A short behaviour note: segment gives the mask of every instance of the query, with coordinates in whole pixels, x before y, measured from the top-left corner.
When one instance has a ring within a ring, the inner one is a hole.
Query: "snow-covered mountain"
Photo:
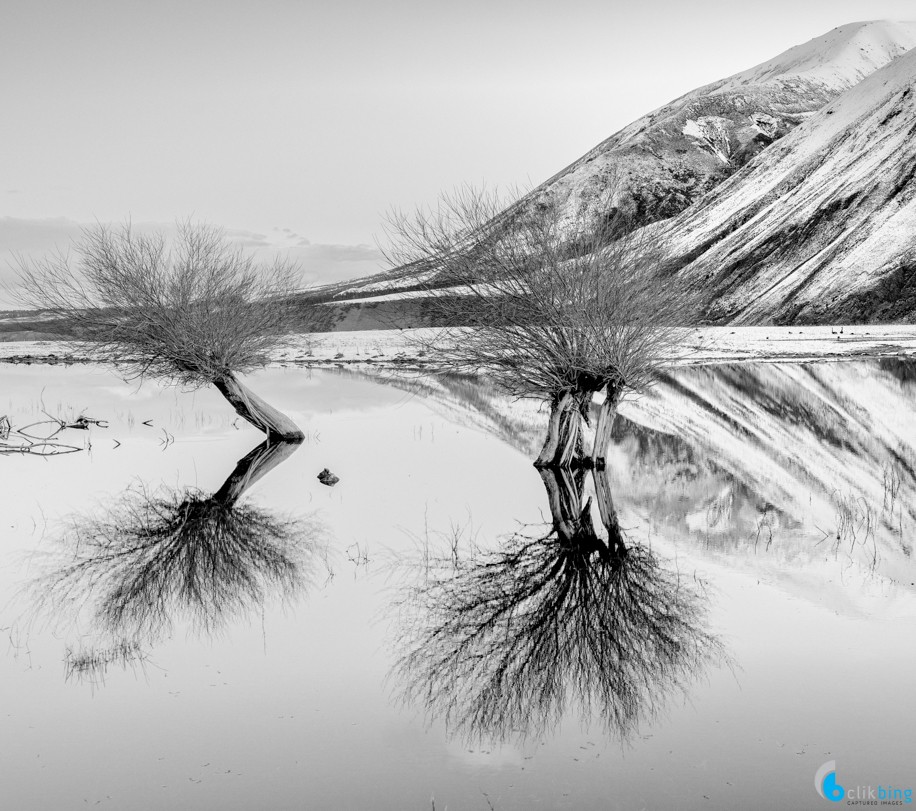
[[[695,90],[633,122],[534,190],[529,196],[535,198],[547,194],[565,200],[569,209],[590,210],[599,215],[613,206],[633,207],[640,222],[650,222],[677,214],[836,97],[916,46],[916,22],[879,21],[850,23],[793,48],[764,63]]]
[[[659,238],[685,267],[683,272],[704,286],[714,298],[711,314],[718,320],[742,323],[913,319],[916,314],[916,80],[916,53],[914,49],[846,91],[707,195],[659,229]]]
[[[741,323],[911,320],[916,317],[916,250],[911,246],[916,214],[916,22],[856,22],[835,29],[755,67],[693,91],[630,124],[530,193],[519,205],[550,197],[574,213],[599,220],[619,207],[631,210],[653,233],[685,279],[709,292],[711,321]],[[417,275],[409,267],[323,290],[325,300],[368,298],[364,302],[339,307],[336,314],[343,328],[421,324],[423,303],[390,294],[418,287]]]

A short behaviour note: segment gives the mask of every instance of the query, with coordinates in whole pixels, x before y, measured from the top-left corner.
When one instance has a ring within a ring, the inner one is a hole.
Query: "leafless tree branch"
[[[626,391],[642,390],[652,383],[658,371],[684,351],[685,337],[699,316],[700,295],[684,288],[663,261],[659,247],[647,229],[633,230],[626,218],[615,211],[596,224],[593,217],[571,218],[560,203],[546,199],[529,206],[509,208],[497,194],[466,187],[441,198],[438,208],[409,215],[396,212],[389,217],[387,258],[394,265],[412,264],[430,295],[428,309],[440,329],[430,338],[423,338],[440,371],[486,375],[511,395],[548,400],[559,423],[562,410],[584,414],[594,393],[604,391],[612,408]],[[550,453],[538,460],[544,465],[566,464],[578,454],[569,450],[577,438],[568,436],[551,444]],[[578,422],[572,421],[567,431],[578,432]],[[603,459],[604,447],[594,454]]]
[[[236,375],[263,366],[288,333],[297,272],[292,264],[278,260],[268,267],[256,266],[251,257],[231,247],[217,228],[180,222],[176,239],[170,244],[162,234],[140,234],[127,224],[117,228],[101,225],[85,229],[74,250],[76,261],[63,252],[36,262],[20,261],[20,305],[45,311],[64,321],[86,352],[101,362],[114,363],[126,379],[158,378],[177,385],[196,387],[212,383],[237,395],[229,400],[241,415],[269,434],[290,438],[302,435],[288,418],[263,404],[238,393]]]

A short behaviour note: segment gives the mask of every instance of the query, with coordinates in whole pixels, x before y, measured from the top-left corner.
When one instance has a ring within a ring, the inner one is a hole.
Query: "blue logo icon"
[[[830,802],[839,803],[845,799],[849,804],[860,805],[911,805],[913,801],[913,787],[897,788],[890,784],[874,786],[870,784],[866,785],[856,785],[848,789],[837,782],[836,761],[828,761],[819,768],[815,776],[815,788],[820,797]]]
[[[815,780],[815,787],[819,795],[825,799],[834,802],[841,802],[846,796],[845,788],[837,782],[835,761],[830,761],[823,764],[816,773]]]

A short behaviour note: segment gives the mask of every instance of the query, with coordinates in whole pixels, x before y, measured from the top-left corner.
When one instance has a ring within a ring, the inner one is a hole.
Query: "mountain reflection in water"
[[[180,621],[193,631],[211,633],[259,608],[268,599],[290,601],[309,585],[322,528],[313,520],[282,517],[260,507],[238,502],[248,488],[294,452],[298,443],[264,443],[243,457],[218,491],[209,496],[192,488],[164,489],[151,493],[142,487],[131,488],[101,513],[72,517],[70,527],[61,540],[63,561],[58,560],[29,584],[34,600],[34,615],[56,624],[77,623],[84,611],[88,613],[91,633],[108,644],[101,656],[112,650],[126,650],[166,637]]]
[[[584,722],[596,716],[610,733],[624,739],[658,714],[672,694],[684,694],[709,665],[727,660],[722,646],[706,627],[706,600],[700,584],[668,568],[649,548],[626,538],[619,525],[606,471],[594,471],[595,495],[604,532],[599,536],[593,524],[590,496],[583,502],[586,473],[546,470],[540,472],[548,494],[552,523],[539,527],[529,526],[502,540],[494,551],[472,553],[466,560],[456,555],[421,566],[420,580],[399,608],[407,621],[401,641],[406,650],[394,668],[405,702],[423,704],[431,717],[443,717],[452,730],[470,739],[522,739],[548,732],[577,703]]]
[[[683,542],[731,557],[733,565],[742,557],[756,569],[770,564],[773,577],[784,578],[787,569],[807,569],[817,583],[838,567],[909,587],[916,579],[912,540],[916,525],[916,360],[886,359],[838,362],[722,364],[674,369],[640,397],[623,403],[615,426],[608,461],[620,511],[630,523],[637,523],[671,542]],[[542,437],[546,418],[531,402],[509,400],[484,383],[467,378],[444,380],[428,378],[387,381],[416,391],[451,418],[499,437],[530,457]]]

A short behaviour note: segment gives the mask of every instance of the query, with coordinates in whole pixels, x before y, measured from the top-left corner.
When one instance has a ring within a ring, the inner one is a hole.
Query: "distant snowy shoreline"
[[[802,362],[859,358],[903,357],[916,356],[916,325],[844,325],[840,326],[796,326],[714,327],[698,329],[692,333],[685,344],[683,356],[677,360],[677,365],[700,365],[741,362]],[[317,333],[293,338],[286,347],[275,352],[271,359],[273,364],[310,366],[361,365],[381,367],[403,367],[420,369],[431,364],[431,358],[422,354],[410,337],[419,333],[428,334],[434,330],[394,330]],[[66,344],[50,341],[13,341],[0,344],[0,363],[37,363],[60,364],[88,362],[89,358]]]

